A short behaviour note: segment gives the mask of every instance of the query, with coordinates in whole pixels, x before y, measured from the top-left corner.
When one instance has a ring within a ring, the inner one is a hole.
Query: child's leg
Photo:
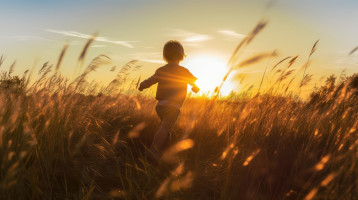
[[[163,147],[178,117],[180,112],[177,108],[168,106],[160,106],[160,107],[156,109],[158,110],[162,109],[163,113],[162,120],[160,126],[153,139],[152,145],[151,146],[151,150],[159,154],[163,149]]]

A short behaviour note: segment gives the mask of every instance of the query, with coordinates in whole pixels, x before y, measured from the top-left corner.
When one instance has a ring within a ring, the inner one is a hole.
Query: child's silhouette
[[[180,61],[182,61],[184,57],[184,48],[179,42],[172,40],[164,44],[163,53],[163,57],[167,64],[157,69],[154,75],[141,83],[139,87],[140,91],[158,83],[156,98],[158,102],[156,109],[157,114],[161,121],[160,128],[156,133],[150,148],[153,154],[157,158],[159,158],[165,143],[180,113],[181,107],[186,97],[187,89],[187,84],[193,85],[192,91],[196,93],[200,90],[195,84],[197,78],[191,74],[189,70],[179,65]]]

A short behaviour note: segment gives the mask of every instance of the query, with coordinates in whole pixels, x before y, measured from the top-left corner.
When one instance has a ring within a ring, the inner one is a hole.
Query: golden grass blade
[[[189,171],[185,176],[179,179],[173,180],[170,186],[170,190],[173,192],[178,191],[183,189],[187,189],[191,187],[194,179],[193,173]]]
[[[139,86],[141,79],[141,75],[140,75],[137,81],[136,85],[136,89],[140,88],[139,87]]]
[[[281,75],[276,81],[276,83],[281,82],[289,77],[295,70],[293,69],[286,72],[287,73],[281,74]]]
[[[246,166],[250,164],[250,163],[253,159],[254,158],[260,153],[261,149],[259,149],[255,150],[250,156],[248,156],[243,164],[243,166]]]
[[[235,62],[238,58],[239,53],[242,48],[250,44],[255,37],[262,31],[267,24],[269,22],[262,20],[261,20],[247,36],[241,41],[232,54],[231,58],[229,60],[228,65],[230,66],[233,64],[235,64]]]
[[[58,73],[63,59],[66,53],[69,46],[67,43],[66,45],[63,46],[65,47],[63,47],[58,59],[55,70],[56,75]]]
[[[302,79],[300,85],[300,87],[298,95],[299,97],[301,93],[301,88],[303,87],[301,87],[303,84],[303,82],[305,78],[305,74],[310,62],[310,59],[313,53],[316,51],[317,45],[319,41],[318,39],[313,46],[307,60],[306,65],[305,65],[303,74]]]
[[[30,69],[28,69],[24,71],[22,79],[25,80],[26,78],[27,73],[28,75],[29,70]]]
[[[95,40],[98,34],[96,32],[87,42],[83,48],[81,52],[80,57],[79,55],[77,62],[78,60],[79,66],[79,70],[81,70],[80,68],[81,68],[84,62],[85,58],[85,57],[90,46]]]
[[[25,88],[28,88],[29,85],[33,76],[33,74],[35,71],[36,66],[38,62],[37,58],[34,62],[33,66],[32,66],[28,77],[25,84]]]
[[[140,136],[140,132],[146,127],[146,124],[143,122],[139,124],[135,127],[128,133],[128,137],[131,138],[136,138]]]
[[[354,53],[358,50],[358,46],[356,47],[352,50],[350,51],[348,55],[352,55]]]
[[[49,62],[48,61],[44,63],[40,69],[38,73],[39,74],[40,74],[46,71],[46,70],[48,66]]]
[[[286,60],[292,57],[290,56],[287,57],[281,60],[276,64],[275,64],[271,70],[269,71],[271,72],[279,65]]]
[[[177,158],[176,154],[185,150],[192,148],[194,145],[194,141],[191,139],[187,139],[180,141],[171,147],[166,151],[164,152],[162,157],[163,161],[170,163],[174,163],[178,160],[175,158]]]
[[[253,30],[248,36],[248,39],[247,44],[251,43],[251,42],[257,35],[259,33],[265,28],[268,23],[267,21],[263,20],[261,20],[256,26]]]
[[[261,93],[260,92],[261,87],[264,80],[264,78],[266,74],[267,69],[269,65],[270,60],[273,55],[276,55],[277,54],[277,50],[275,50],[272,52],[272,56],[269,57],[269,58],[265,67],[265,69],[262,77],[260,82],[257,94]]]
[[[163,196],[167,191],[167,188],[170,182],[170,178],[166,178],[168,179],[165,179],[158,189],[155,194],[155,198],[159,198]]]
[[[314,168],[315,168],[316,171],[319,171],[323,169],[328,161],[329,161],[331,156],[330,155],[329,153],[328,155],[324,156],[320,161],[320,162],[316,164]]]
[[[227,157],[229,153],[235,146],[235,144],[233,143],[231,144],[225,149],[221,155],[221,158],[219,159],[223,160]]]
[[[78,87],[86,82],[86,78],[91,72],[96,71],[96,69],[102,66],[104,66],[112,64],[112,59],[107,56],[102,54],[93,59],[83,73],[74,80],[72,81],[71,85],[75,83],[76,83],[75,90],[76,91]]]
[[[237,81],[241,84],[242,84],[244,80],[248,77],[248,75],[243,73],[238,73],[231,79]]]
[[[131,99],[135,102],[137,110],[141,110],[141,105],[139,101],[136,97],[134,97]]]
[[[318,191],[318,188],[315,188],[313,189],[308,193],[304,199],[305,200],[312,200],[315,196]]]
[[[311,61],[309,59],[309,61],[303,64],[299,69],[301,71],[305,69],[307,67],[305,66],[310,66],[311,65]]]
[[[302,80],[300,84],[300,88],[301,88],[307,85],[312,79],[312,76],[314,75],[306,74],[304,78]]]
[[[316,51],[318,42],[320,41],[318,39],[314,44],[312,48],[309,56],[310,56]]]
[[[9,76],[13,73],[16,63],[16,59],[12,64],[9,69],[9,74],[8,72]]]
[[[171,175],[174,176],[178,176],[182,174],[184,170],[184,163],[180,163],[176,168],[176,169],[171,172]]]
[[[0,61],[0,67],[1,67],[5,59],[6,58],[2,55],[1,54]]]
[[[269,57],[273,57],[277,56],[277,52],[275,51],[273,52],[267,52],[261,53],[254,55],[243,61],[237,65],[234,66],[234,69],[245,67],[249,65],[251,65],[261,61],[261,60],[266,58]]]
[[[336,177],[337,173],[335,172],[333,172],[329,174],[320,184],[322,187],[325,187]]]
[[[290,68],[296,61],[299,56],[298,54],[297,56],[296,56],[289,61],[289,64],[287,68]]]
[[[128,62],[120,69],[120,70],[114,79],[110,82],[106,88],[107,92],[110,94],[117,92],[119,86],[124,84],[127,78],[127,77],[130,73],[131,72],[135,71],[141,68],[141,67],[142,66],[137,64],[138,60],[132,60]],[[141,79],[137,80],[140,81],[140,80]]]

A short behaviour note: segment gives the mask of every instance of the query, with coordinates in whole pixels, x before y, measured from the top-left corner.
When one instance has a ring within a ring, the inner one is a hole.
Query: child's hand
[[[196,87],[198,86],[194,86],[190,89],[195,93],[196,93],[200,91],[200,88]]]

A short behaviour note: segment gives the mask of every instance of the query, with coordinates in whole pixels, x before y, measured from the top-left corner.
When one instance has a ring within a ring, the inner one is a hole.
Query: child
[[[179,65],[180,61],[182,61],[184,57],[184,47],[177,41],[171,40],[164,45],[163,52],[163,57],[167,64],[157,69],[154,75],[140,83],[139,90],[141,91],[157,83],[158,83],[156,98],[158,102],[156,109],[157,114],[161,121],[160,127],[155,135],[150,149],[155,157],[159,158],[169,134],[171,131],[180,113],[181,107],[186,97],[187,89],[187,84],[193,85],[192,91],[196,93],[200,90],[195,84],[197,78],[192,75],[189,70]]]

